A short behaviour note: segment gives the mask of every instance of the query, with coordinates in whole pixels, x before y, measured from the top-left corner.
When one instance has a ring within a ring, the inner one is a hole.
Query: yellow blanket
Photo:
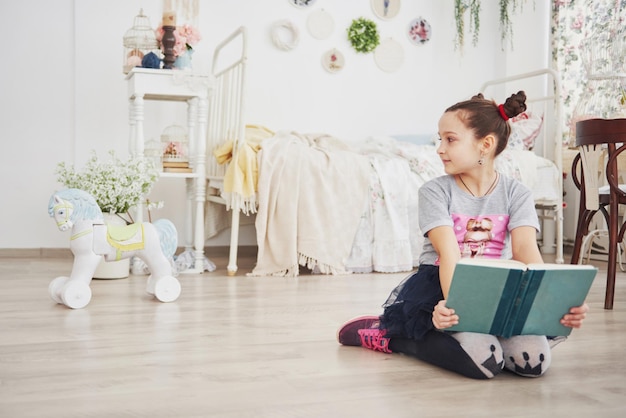
[[[214,154],[219,164],[228,164],[224,177],[224,188],[221,195],[226,201],[227,209],[237,208],[246,214],[256,212],[257,202],[257,195],[258,169],[257,154],[263,140],[274,135],[272,131],[264,127],[253,125],[247,125],[245,131],[245,140],[235,148],[234,140],[230,140],[214,150]]]

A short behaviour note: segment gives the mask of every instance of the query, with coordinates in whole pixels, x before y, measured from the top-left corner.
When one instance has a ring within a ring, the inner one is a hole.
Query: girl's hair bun
[[[526,101],[526,95],[524,91],[519,91],[507,98],[503,105],[503,109],[506,114],[509,118],[512,118],[527,110]]]

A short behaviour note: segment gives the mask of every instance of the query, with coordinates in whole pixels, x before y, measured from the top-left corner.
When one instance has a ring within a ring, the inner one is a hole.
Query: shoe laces
[[[385,338],[386,330],[382,330],[375,328],[368,329],[361,329],[357,331],[360,337],[362,346],[369,349],[386,353],[393,353],[388,347],[390,338]]]

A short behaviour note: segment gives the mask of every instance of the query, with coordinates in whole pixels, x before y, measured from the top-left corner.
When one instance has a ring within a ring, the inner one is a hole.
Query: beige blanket
[[[256,221],[258,252],[257,264],[250,276],[280,275],[285,276],[297,276],[301,265],[325,274],[346,274],[345,262],[348,258],[368,194],[370,164],[367,157],[348,150],[346,145],[328,135],[301,135],[296,133],[282,132],[263,142],[259,154],[258,211]]]

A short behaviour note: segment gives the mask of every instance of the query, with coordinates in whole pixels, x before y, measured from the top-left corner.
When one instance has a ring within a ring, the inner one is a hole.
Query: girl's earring
[[[478,161],[479,166],[480,165],[483,165],[484,159],[482,156]]]

